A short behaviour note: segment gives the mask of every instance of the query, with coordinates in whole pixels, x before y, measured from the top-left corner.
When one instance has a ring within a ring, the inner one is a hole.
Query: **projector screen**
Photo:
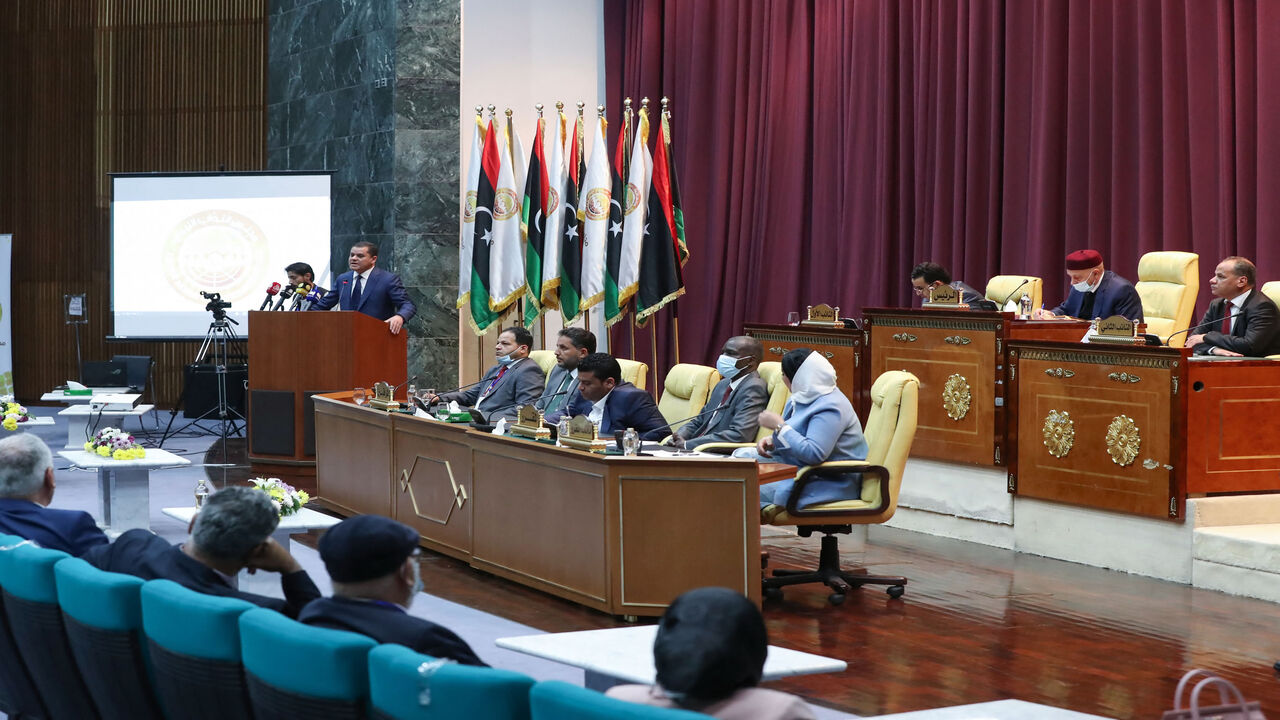
[[[328,287],[330,244],[331,176],[327,173],[222,173],[214,174],[114,174],[111,222],[111,302],[115,339],[202,338],[214,319],[201,292],[220,293],[222,301],[232,303],[226,314],[240,323],[232,328],[241,337],[247,336],[247,312],[259,308],[272,282],[286,283],[285,266],[300,261],[311,265],[321,286]]]

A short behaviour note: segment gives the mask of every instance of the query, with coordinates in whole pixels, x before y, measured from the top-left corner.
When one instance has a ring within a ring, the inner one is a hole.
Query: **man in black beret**
[[[359,633],[383,643],[401,644],[426,655],[454,660],[462,664],[485,666],[465,641],[448,629],[435,623],[409,615],[406,611],[422,586],[416,554],[419,537],[416,531],[403,524],[382,516],[362,515],[345,520],[328,530],[319,541],[319,552],[332,581],[333,597],[316,599],[304,608],[298,619],[305,624]]]

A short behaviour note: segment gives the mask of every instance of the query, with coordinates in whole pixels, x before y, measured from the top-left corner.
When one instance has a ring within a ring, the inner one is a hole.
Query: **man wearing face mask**
[[[412,528],[382,516],[364,515],[347,519],[328,530],[319,541],[318,550],[333,583],[333,597],[312,600],[302,611],[299,621],[305,624],[363,634],[381,643],[395,643],[436,658],[450,659],[465,665],[486,666],[463,639],[445,627],[406,613],[415,597],[423,588],[417,557],[418,534]]]
[[[672,444],[679,448],[692,449],[707,443],[753,443],[758,430],[758,415],[766,408],[768,401],[767,385],[757,372],[763,349],[759,341],[752,336],[737,336],[726,341],[716,363],[717,370],[723,378],[712,390],[702,414],[682,426],[673,436]]]
[[[1033,315],[1036,319],[1052,319],[1062,317],[1089,320],[1117,315],[1142,323],[1144,316],[1140,296],[1130,282],[1105,268],[1101,254],[1091,248],[1070,253],[1066,259],[1066,268],[1072,289],[1064,302],[1050,311],[1038,308]]]
[[[495,347],[496,365],[491,367],[479,383],[466,389],[429,397],[429,403],[457,401],[461,405],[472,407],[484,413],[488,422],[495,423],[501,418],[514,422],[519,406],[535,403],[544,391],[545,376],[538,364],[528,358],[533,340],[531,332],[522,327],[515,326],[504,329],[499,335]]]

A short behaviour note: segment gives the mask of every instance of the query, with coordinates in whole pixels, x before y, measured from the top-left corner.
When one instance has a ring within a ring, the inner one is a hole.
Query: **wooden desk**
[[[428,419],[358,407],[343,398],[349,392],[316,396],[317,472],[318,495],[347,512],[385,514],[419,531],[424,546],[469,562],[474,567],[610,614],[658,616],[680,592],[712,584],[737,589],[758,603],[761,596],[757,473],[754,461],[727,458],[602,456],[511,437],[498,436]]]
[[[865,422],[870,405],[869,385],[866,381],[864,350],[865,335],[861,330],[850,328],[833,328],[747,323],[744,327],[744,334],[755,337],[765,346],[762,361],[779,361],[789,351],[799,348],[809,348],[823,354],[835,368],[837,376],[837,385],[850,399],[860,418]]]

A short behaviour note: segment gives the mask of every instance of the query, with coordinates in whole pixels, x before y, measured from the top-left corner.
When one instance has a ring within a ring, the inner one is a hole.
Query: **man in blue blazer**
[[[621,379],[621,368],[616,359],[605,353],[591,353],[578,364],[579,395],[565,412],[545,416],[547,423],[556,424],[565,413],[570,417],[584,415],[598,424],[600,437],[612,437],[616,431],[634,428],[644,440],[660,440],[670,433],[667,423],[650,394]]]
[[[1033,316],[1038,319],[1052,319],[1056,317],[1068,317],[1089,320],[1117,315],[1142,323],[1144,316],[1141,299],[1133,285],[1127,280],[1111,271],[1105,269],[1102,256],[1098,251],[1086,249],[1073,252],[1066,257],[1066,269],[1072,288],[1066,300],[1051,311],[1037,309]]]
[[[94,547],[107,544],[108,539],[89,514],[82,511],[47,508],[55,492],[55,476],[51,453],[46,444],[34,435],[23,432],[0,440],[0,532],[32,540],[41,547],[63,551],[75,556],[82,555]]]
[[[335,286],[309,309],[319,311],[327,311],[335,306],[344,311],[354,310],[387,322],[392,334],[398,334],[403,326],[416,312],[416,308],[410,299],[398,275],[375,267],[378,255],[378,246],[372,242],[360,241],[352,246],[349,257],[350,271],[339,275],[335,281]]]

